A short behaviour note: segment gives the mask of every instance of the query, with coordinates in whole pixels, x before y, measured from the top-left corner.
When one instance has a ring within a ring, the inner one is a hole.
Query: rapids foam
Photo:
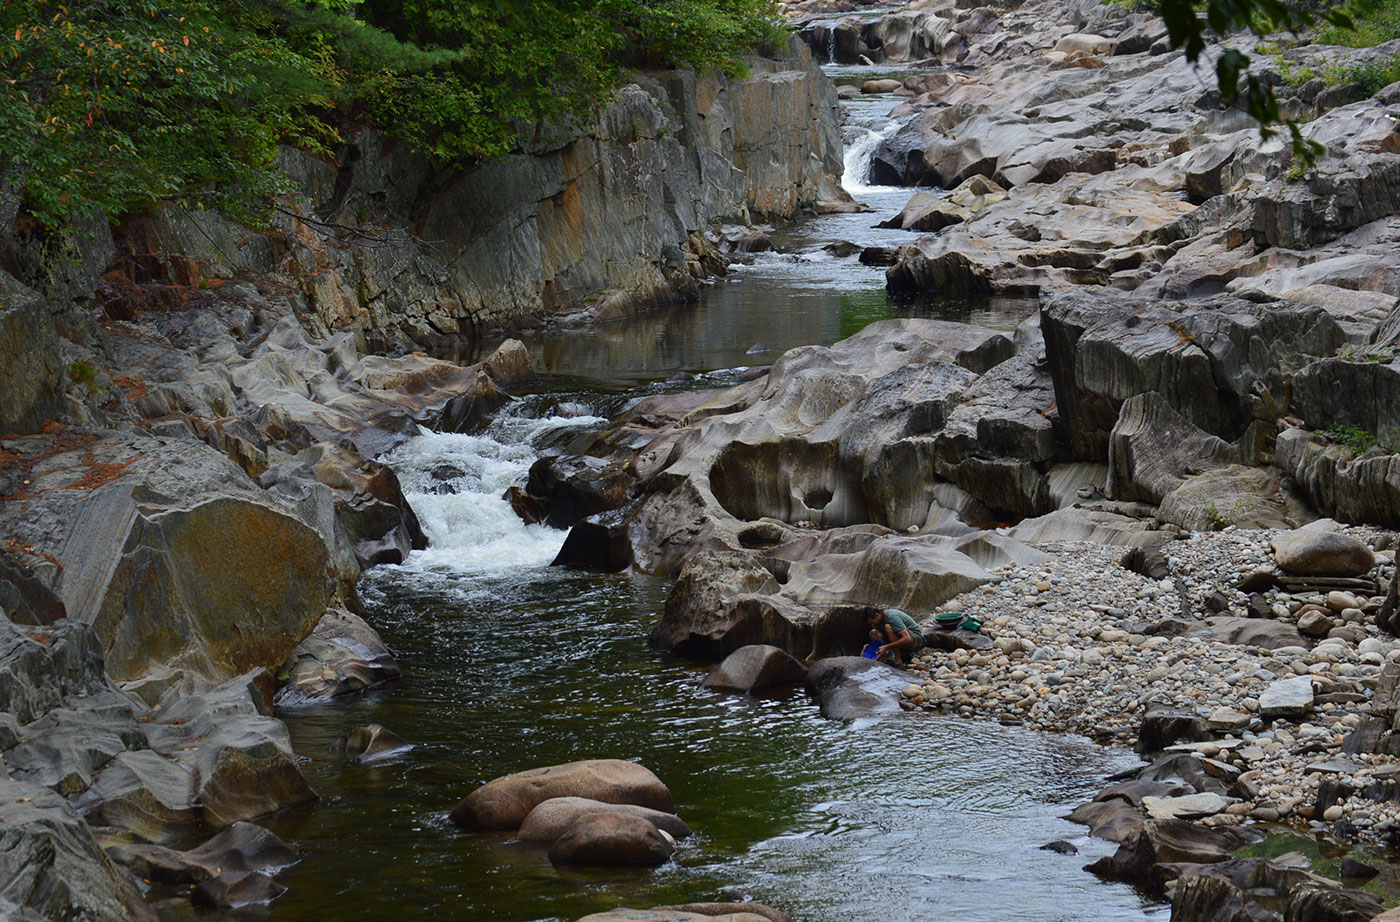
[[[563,428],[584,428],[605,422],[601,417],[585,416],[532,418],[521,416],[498,417],[483,433],[471,435],[423,431],[383,459],[395,469],[407,497],[429,539],[429,548],[412,554],[403,565],[405,569],[443,573],[486,573],[548,565],[561,547],[567,532],[542,525],[525,525],[502,496],[511,485],[524,485],[529,468],[539,455],[535,445],[551,433]]]

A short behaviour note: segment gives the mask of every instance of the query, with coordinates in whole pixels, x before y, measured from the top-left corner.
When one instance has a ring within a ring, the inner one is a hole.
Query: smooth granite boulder
[[[521,840],[553,843],[561,836],[582,816],[598,813],[620,814],[642,818],[678,840],[693,835],[691,828],[675,814],[630,804],[616,804],[578,797],[556,797],[540,802],[523,820],[515,837]]]
[[[792,686],[803,682],[807,669],[788,653],[776,647],[765,645],[749,645],[738,649],[727,657],[710,672],[702,683],[704,687],[713,690],[749,694],[775,687]]]
[[[808,694],[816,700],[823,716],[835,720],[852,720],[898,713],[899,692],[908,684],[907,678],[898,670],[884,663],[857,656],[839,656],[820,660],[809,670],[804,686]]]
[[[1326,522],[1320,522],[1277,536],[1271,543],[1277,563],[1286,571],[1302,575],[1338,577],[1351,577],[1364,575],[1375,566],[1376,558],[1371,549],[1355,538],[1341,532],[1332,530]]]
[[[279,678],[286,676],[277,694],[278,703],[284,705],[354,694],[379,683],[400,677],[401,672],[393,655],[373,628],[360,617],[344,609],[331,608],[317,623],[312,635],[298,645],[280,671]]]
[[[675,849],[673,841],[648,820],[642,817],[618,813],[586,813],[577,818],[552,845],[549,851],[549,861],[557,865],[596,866],[657,866],[669,860]]]
[[[517,830],[530,811],[544,801],[556,797],[583,797],[608,803],[633,804],[669,813],[675,808],[669,790],[651,771],[636,763],[614,759],[581,761],[527,770],[498,778],[474,790],[451,811],[450,818],[456,824],[470,830]]]

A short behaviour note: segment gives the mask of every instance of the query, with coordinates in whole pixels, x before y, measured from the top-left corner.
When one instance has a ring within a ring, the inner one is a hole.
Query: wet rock
[[[1132,882],[1142,886],[1152,886],[1152,869],[1155,864],[1173,862],[1211,863],[1226,860],[1232,850],[1239,847],[1244,841],[1240,833],[1230,829],[1211,829],[1180,819],[1148,819],[1137,833],[1126,839],[1113,856],[1102,858],[1087,867],[1091,872],[1107,878]]]
[[[579,522],[571,528],[562,547],[550,565],[572,569],[591,570],[613,573],[625,570],[633,564],[633,551],[625,525],[613,514],[607,514],[596,519]]]
[[[641,818],[678,840],[689,837],[693,830],[675,814],[630,804],[616,804],[578,797],[555,797],[541,802],[526,815],[515,837],[522,840],[553,843],[569,829],[580,817],[597,813],[619,814]]]
[[[898,709],[899,694],[908,682],[901,672],[881,662],[853,656],[839,656],[821,660],[809,668],[804,686],[808,694],[817,701],[823,717],[836,720],[849,720],[895,713]]]
[[[1348,857],[1342,860],[1340,866],[1340,873],[1343,879],[1362,881],[1370,880],[1377,876],[1380,872],[1377,868],[1358,860]]]
[[[358,616],[344,609],[331,609],[318,621],[313,634],[296,647],[280,671],[286,678],[277,695],[278,704],[290,704],[354,694],[381,682],[400,677],[401,672],[393,655],[373,628]]]
[[[749,694],[769,688],[794,685],[803,682],[807,669],[789,654],[776,647],[764,645],[750,645],[737,650],[712,670],[703,683],[704,687],[719,691],[727,691]]]
[[[1376,897],[1363,891],[1341,888],[1330,888],[1309,884],[1303,884],[1292,890],[1284,917],[1285,922],[1368,922],[1381,913],[1384,907]]]
[[[256,871],[229,871],[198,883],[190,896],[194,903],[223,911],[242,909],[255,906],[269,904],[285,893],[287,888],[278,883],[269,875]]]
[[[1072,843],[1062,840],[1055,840],[1040,847],[1041,849],[1055,852],[1059,854],[1070,855],[1077,855],[1079,852],[1078,848]]]
[[[1088,825],[1091,835],[1113,842],[1124,842],[1138,831],[1145,819],[1143,812],[1135,806],[1121,799],[1114,798],[1106,800],[1096,800],[1078,807],[1067,817],[1070,821]]]
[[[669,860],[675,849],[673,842],[648,820],[641,817],[615,813],[588,813],[582,815],[554,842],[549,851],[550,861],[554,864],[592,866],[657,866]]]
[[[338,741],[332,749],[358,762],[369,762],[403,753],[413,747],[406,740],[379,724],[369,724],[352,730]]]
[[[1184,873],[1177,879],[1172,895],[1171,918],[1174,922],[1265,922],[1276,917],[1230,882],[1203,869],[1192,873]]]
[[[1276,537],[1272,544],[1276,561],[1285,571],[1306,575],[1334,577],[1348,577],[1364,575],[1375,566],[1375,554],[1358,540],[1343,533],[1329,530],[1326,523],[1317,523]]]
[[[673,802],[669,791],[653,773],[637,764],[620,760],[586,760],[524,771],[498,778],[476,789],[455,807],[449,816],[453,822],[470,830],[516,829],[532,809],[545,800],[556,797],[584,797],[609,803],[630,803],[669,813],[673,811]]]

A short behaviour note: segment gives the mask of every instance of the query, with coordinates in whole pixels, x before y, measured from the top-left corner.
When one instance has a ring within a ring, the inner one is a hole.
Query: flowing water
[[[547,567],[564,533],[519,522],[501,498],[541,451],[597,426],[634,397],[668,388],[727,383],[742,366],[766,363],[792,345],[833,342],[880,318],[930,313],[1011,328],[1028,312],[1024,304],[897,305],[885,299],[883,272],[821,250],[832,240],[892,246],[911,237],[872,226],[902,206],[909,190],[870,187],[862,171],[870,150],[892,127],[883,102],[854,106],[848,127],[847,185],[875,212],[813,219],[772,233],[780,252],[760,255],[707,292],[701,303],[559,337],[537,336],[527,341],[543,383],[478,435],[422,434],[390,456],[433,544],[400,566],[370,570],[362,587],[371,621],[398,655],[405,677],[353,700],[281,712],[322,802],[268,823],[300,850],[304,860],[280,878],[290,891],[266,914],[274,920],[523,922],[574,918],[614,907],[749,898],[779,906],[805,922],[971,922],[1166,919],[1166,911],[1124,885],[1102,883],[1080,868],[1113,848],[1060,818],[1102,786],[1104,776],[1138,761],[1129,752],[993,724],[902,714],[872,724],[827,722],[801,694],[754,699],[714,694],[699,687],[705,665],[664,658],[645,646],[668,589],[657,579],[562,572]],[[503,773],[569,760],[614,757],[641,761],[671,786],[680,814],[698,833],[660,870],[566,871],[552,868],[543,849],[499,835],[466,835],[449,824],[447,813],[472,787]],[[413,743],[412,750],[371,765],[349,764],[329,752],[342,733],[368,722],[382,723]],[[161,907],[167,921],[208,918],[180,900]],[[1058,838],[1080,846],[1078,858],[1038,848]],[[832,68],[837,79],[862,79],[859,68]]]

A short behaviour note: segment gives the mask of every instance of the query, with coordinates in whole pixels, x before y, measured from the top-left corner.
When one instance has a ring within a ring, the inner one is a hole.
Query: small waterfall
[[[541,525],[525,525],[502,496],[511,485],[523,485],[530,466],[539,455],[535,446],[549,434],[564,428],[584,428],[605,422],[601,417],[587,416],[532,418],[520,415],[499,416],[482,434],[468,435],[424,431],[382,459],[396,470],[406,495],[429,538],[429,549],[412,554],[403,566],[417,570],[462,573],[484,573],[549,564],[562,545],[566,532]]]
[[[828,28],[827,39],[827,55],[829,64],[836,64],[836,29],[834,24]]]
[[[900,123],[894,120],[887,120],[886,124],[875,127],[856,126],[850,130],[857,132],[857,136],[847,141],[844,151],[842,185],[846,190],[854,195],[877,188],[869,184],[871,164],[875,152],[880,143],[894,134],[900,129]]]

